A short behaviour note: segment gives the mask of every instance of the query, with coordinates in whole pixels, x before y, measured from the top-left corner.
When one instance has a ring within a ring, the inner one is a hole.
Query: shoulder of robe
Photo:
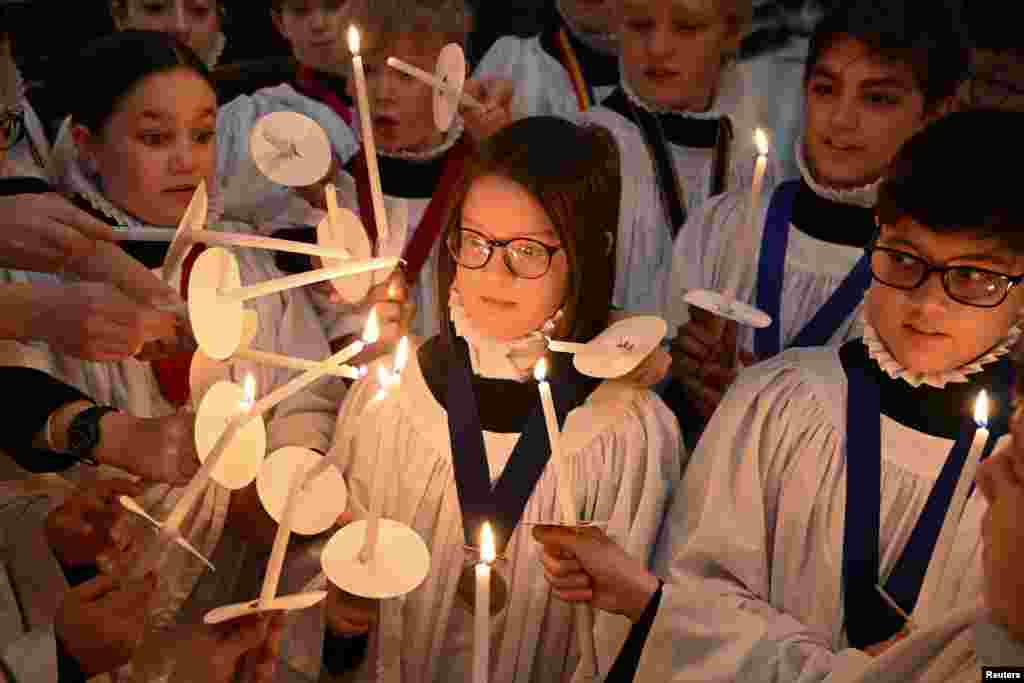
[[[628,382],[610,380],[601,383],[586,401],[567,416],[563,432],[563,443],[568,451],[582,450],[597,440],[611,433],[635,428],[646,432],[653,425],[664,430],[669,439],[678,432],[678,425],[674,420],[666,419],[667,409],[651,391]]]
[[[489,74],[503,72],[506,65],[520,61],[530,52],[536,50],[537,40],[515,36],[502,36],[492,45],[479,61],[475,74],[476,77],[485,77]]]

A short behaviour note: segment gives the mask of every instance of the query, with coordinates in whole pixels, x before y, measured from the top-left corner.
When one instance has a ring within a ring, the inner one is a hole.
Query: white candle
[[[468,94],[460,91],[448,83],[425,71],[394,57],[388,57],[387,65],[437,89],[460,97],[461,102],[474,109],[485,110],[484,106],[480,101]]]
[[[182,523],[211,477],[213,471],[230,444],[253,415],[253,403],[255,395],[255,382],[249,374],[244,383],[244,398],[239,407],[239,411],[229,422],[197,472],[188,483],[163,525],[163,532],[172,536],[179,534]]]
[[[289,486],[288,493],[266,570],[259,600],[259,607],[264,608],[269,607],[272,600],[276,597],[291,532],[294,513],[299,497],[299,491],[306,480],[306,472],[304,464],[300,464],[293,472]]]
[[[354,26],[350,26],[348,34],[349,48],[353,56],[353,69],[364,149],[371,188],[372,201],[379,245],[386,245],[389,240],[387,220],[384,204],[370,112],[368,92],[360,51],[360,33]]]
[[[550,385],[546,380],[547,363],[545,359],[541,359],[536,366],[534,372],[541,398],[543,411],[551,448],[550,459],[558,480],[558,496],[565,524],[574,527],[579,526],[575,507],[575,484],[571,470],[562,460],[561,438]]]
[[[278,278],[252,285],[240,287],[220,292],[220,296],[235,302],[241,302],[329,280],[379,270],[393,270],[400,260],[396,257],[381,257],[373,259],[356,261],[352,260],[300,274]]]
[[[475,590],[474,623],[475,629],[473,645],[473,683],[487,683],[489,675],[490,633],[490,612],[491,566],[496,558],[495,542],[490,524],[485,521],[481,533],[481,557],[475,568]]]
[[[373,560],[379,535],[379,528],[384,496],[380,490],[380,458],[390,457],[386,448],[382,446],[373,470],[368,494],[370,498],[365,539],[359,557],[360,562],[367,563]],[[373,402],[378,403],[386,397],[391,387],[399,383],[402,371],[407,361],[409,350],[407,337],[403,337],[400,341],[396,350],[393,363],[393,370],[389,373],[381,367],[379,378],[381,387]],[[381,431],[382,438],[389,431],[382,426]]]
[[[764,177],[767,168],[768,140],[762,129],[758,128],[755,132],[755,142],[758,148],[758,153],[751,187],[747,218],[749,234],[755,234],[760,232],[754,224],[757,219],[757,215]]]
[[[351,253],[344,249],[326,247],[297,241],[236,233],[227,233],[208,230],[191,231],[187,236],[187,242],[191,244],[200,242],[212,246],[242,247],[293,253],[332,259],[344,259],[351,258]],[[157,242],[171,242],[175,236],[175,232],[168,229],[156,228],[132,228],[117,234],[118,241]]]
[[[929,612],[937,609],[934,598],[944,577],[945,570],[971,486],[973,485],[980,460],[991,434],[988,429],[989,408],[987,393],[982,389],[976,400],[974,410],[974,419],[978,426],[973,438],[969,453],[944,518],[943,525],[935,545],[914,611],[915,622],[923,624],[937,616]]]
[[[586,344],[549,340],[548,347],[550,351],[555,352],[573,354],[583,352],[586,348]]]
[[[246,348],[241,348],[232,356],[237,359],[249,361],[280,368],[300,370],[312,370],[323,369],[327,375],[355,380],[361,378],[362,374],[358,369],[348,365],[332,366],[321,362],[254,350]]]

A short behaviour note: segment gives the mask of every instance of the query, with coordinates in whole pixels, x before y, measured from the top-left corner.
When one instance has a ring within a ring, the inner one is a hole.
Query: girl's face
[[[157,31],[171,34],[188,46],[202,58],[207,60],[216,44],[221,25],[217,0],[125,0],[121,9],[115,9],[114,18],[119,30],[133,29]]]
[[[91,131],[80,125],[74,126],[73,135],[83,161],[91,163],[100,176],[105,197],[147,224],[172,227],[177,225],[200,181],[213,185],[216,157],[216,96],[209,84],[199,75],[186,68],[149,75],[124,97],[101,131]]]
[[[314,69],[331,73],[339,73],[350,57],[344,38],[344,33],[347,28],[347,0],[284,0],[279,11],[272,12],[272,19],[276,28],[289,44],[296,59],[301,63]]]
[[[679,0],[623,0],[619,33],[621,58],[625,78],[635,93],[650,104],[682,111],[704,111],[710,107],[716,93],[725,56],[738,49],[739,34],[721,15],[707,15],[695,12]]]
[[[458,265],[455,280],[466,313],[477,327],[490,337],[501,340],[516,340],[538,329],[562,306],[569,288],[569,268],[564,247],[554,254],[547,272],[536,280],[516,277],[505,264],[505,248],[495,246],[484,268],[471,269]],[[539,202],[519,184],[498,176],[485,176],[473,182],[465,199],[462,214],[462,228],[475,231],[490,240],[531,239],[549,246],[559,246],[561,241],[552,222]]]
[[[901,146],[934,117],[926,114],[924,97],[908,64],[882,61],[871,54],[865,44],[855,38],[841,38],[823,52],[807,79],[805,94],[806,131],[804,136],[805,154],[818,181],[834,187],[858,187],[875,181],[881,177]]]
[[[418,43],[411,37],[401,37],[388,45],[368,49],[363,56],[375,141],[378,147],[385,152],[408,151],[422,151],[438,145],[443,141],[443,136],[433,123],[433,87],[386,65],[386,58],[394,56],[429,73],[434,73],[440,51]],[[354,80],[350,79],[347,85],[350,96],[357,101]],[[425,41],[432,44],[436,41]]]
[[[867,318],[895,358],[909,371],[930,373],[952,370],[977,358],[1004,339],[1024,308],[1024,287],[1013,287],[1004,301],[994,308],[983,308],[959,303],[948,296],[939,273],[932,273],[919,288],[907,291],[874,282],[865,297]],[[944,235],[932,232],[907,217],[892,226],[883,226],[877,246],[894,249],[920,258],[935,266],[959,265],[976,267],[1013,276],[1024,273],[1024,258],[994,240],[978,240],[965,235]]]

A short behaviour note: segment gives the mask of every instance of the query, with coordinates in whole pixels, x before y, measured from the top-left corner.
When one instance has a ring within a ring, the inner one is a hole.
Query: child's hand
[[[1024,513],[1024,481],[1021,477],[1020,461],[1024,445],[1018,440],[1019,432],[1015,429],[1014,440],[1008,448],[1001,448],[980,465],[976,479],[979,488],[988,503],[988,507],[982,519],[984,590],[985,601],[992,611],[993,619],[1007,628],[1016,639],[1024,641],[1024,577],[1020,571],[1021,549],[1024,537],[1019,521]]]
[[[366,634],[377,620],[379,601],[360,597],[350,594],[330,583],[326,603],[326,610],[327,624],[331,632],[338,636],[348,637]]]
[[[191,638],[185,642],[177,658],[172,680],[181,683],[272,683],[275,674],[284,622],[284,614],[278,613],[272,615],[255,615],[222,623],[215,626],[199,626]]]
[[[101,575],[68,591],[55,619],[55,632],[69,654],[76,660],[83,671],[89,677],[114,670],[130,660],[141,636],[152,598],[156,590],[156,576],[149,573],[144,580],[127,586],[121,586],[116,578],[106,575]]]
[[[102,554],[114,562],[115,566],[121,566],[122,554],[127,549],[116,542],[110,531],[123,511],[116,498],[122,494],[133,497],[142,494],[143,486],[126,479],[100,480],[91,485],[83,487],[47,516],[45,524],[45,533],[47,541],[56,558],[67,568],[72,568],[95,564]]]
[[[120,468],[149,481],[180,486],[186,484],[199,468],[199,460],[196,452],[194,432],[196,414],[186,411],[181,411],[172,415],[156,418],[139,418],[123,413],[108,413],[101,422],[101,439],[94,453],[99,462]]]
[[[647,570],[643,563],[629,555],[597,528],[589,528],[579,531],[554,526],[536,526],[533,532],[533,537],[545,547],[540,561],[544,567],[545,576],[557,597],[568,602],[588,602],[598,609],[627,617],[636,622],[659,586],[658,579]]]
[[[463,106],[461,110],[467,131],[476,142],[480,143],[514,121],[512,110],[514,94],[514,84],[511,80],[499,78],[489,79],[470,79],[465,83],[464,92],[475,98],[485,107],[482,111],[472,107]]]
[[[685,388],[703,417],[710,418],[728,388],[735,380],[738,372],[737,357],[745,365],[755,362],[754,355],[742,350],[737,356],[738,323],[720,317],[695,307],[691,307],[691,320],[679,328],[678,334],[672,345],[672,373]]]

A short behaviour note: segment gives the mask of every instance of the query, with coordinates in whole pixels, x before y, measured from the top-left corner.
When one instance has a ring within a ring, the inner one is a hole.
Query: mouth
[[[662,82],[674,79],[680,75],[678,71],[662,68],[650,68],[643,71],[644,75],[648,80],[656,82]]]
[[[378,115],[373,116],[372,120],[374,128],[386,128],[384,129],[396,128],[400,125],[400,121],[398,117],[387,115]]]
[[[193,184],[191,185],[182,185],[176,186],[163,190],[163,193],[175,195],[184,194],[191,196],[195,191],[198,186]]]
[[[940,332],[920,327],[914,324],[905,324],[904,328],[915,335],[938,339],[947,337],[948,335]]]
[[[327,40],[325,41],[313,42],[309,45],[315,49],[324,49],[329,48],[334,46],[335,42],[334,40]]]
[[[864,150],[863,146],[833,140],[829,138],[824,139],[824,143],[828,148],[837,152],[850,154],[851,153],[857,153]]]
[[[489,306],[501,309],[509,309],[516,306],[515,302],[497,299],[489,297],[480,297],[480,301]]]

